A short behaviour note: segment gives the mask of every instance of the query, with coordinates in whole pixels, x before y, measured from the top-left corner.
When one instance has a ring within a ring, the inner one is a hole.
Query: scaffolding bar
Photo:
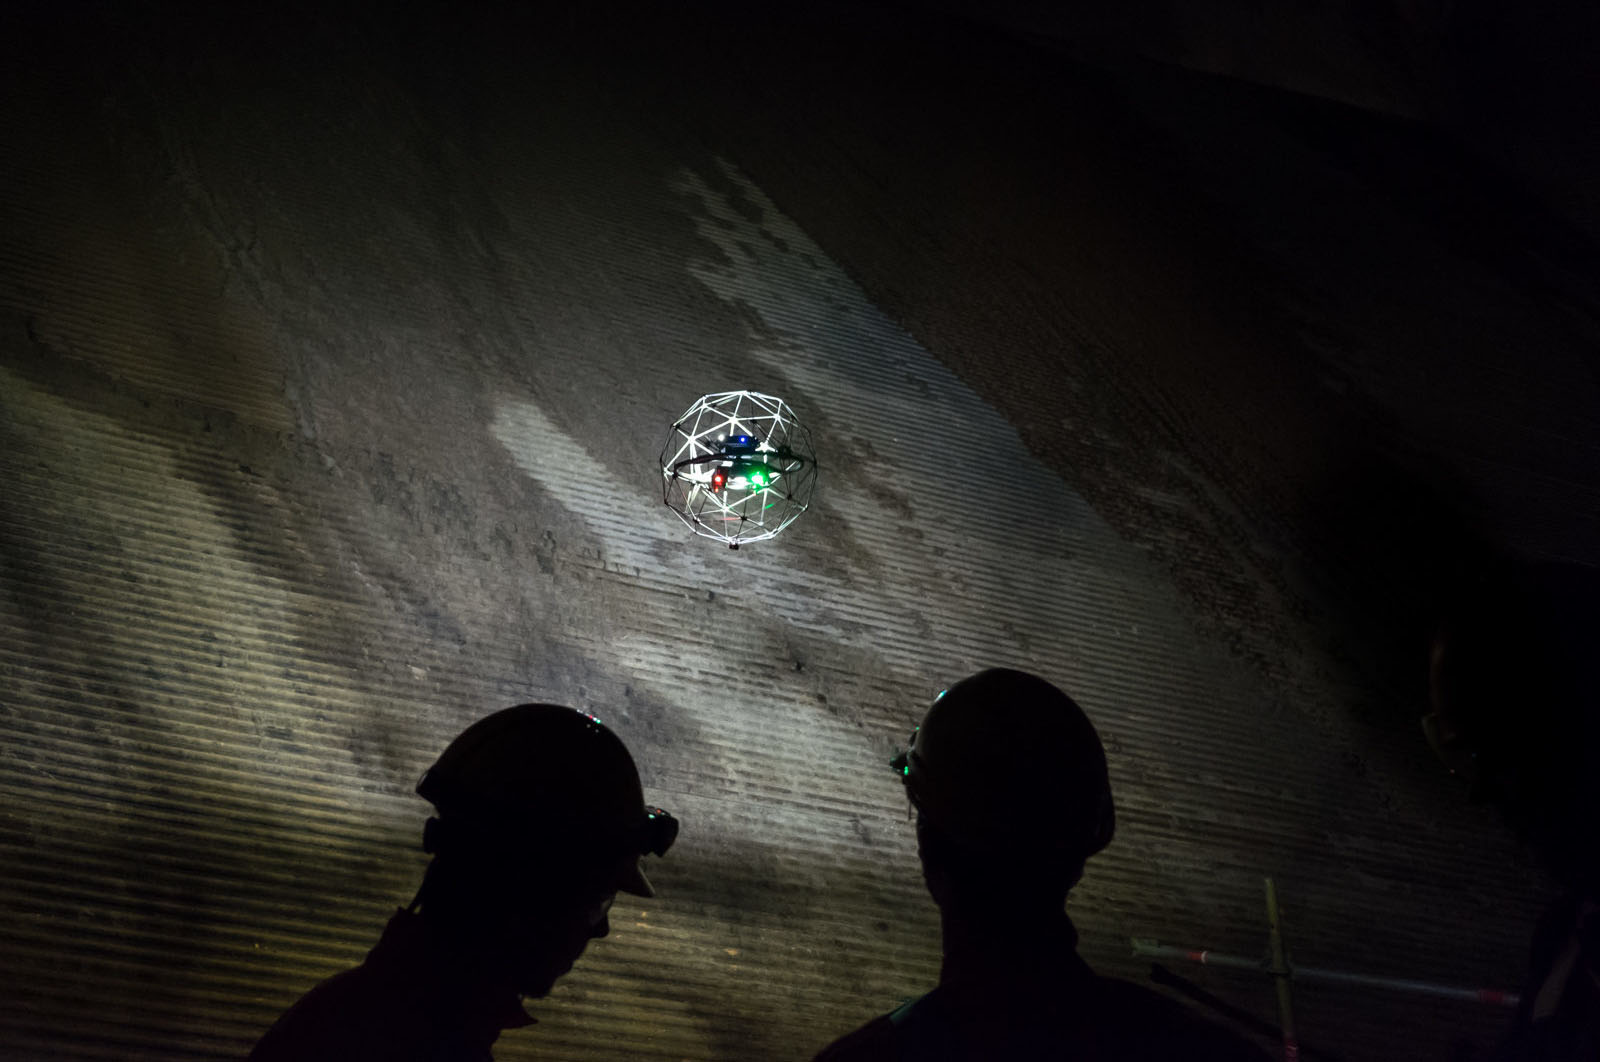
[[[1487,988],[1474,989],[1442,985],[1413,979],[1387,977],[1297,965],[1290,970],[1291,978],[1305,981],[1350,984],[1497,1006],[1516,1007],[1520,1001],[1519,993]],[[1193,949],[1167,945],[1147,939],[1133,938],[1133,954],[1155,958],[1180,959],[1205,965],[1245,970],[1270,976],[1273,972],[1270,961],[1226,954],[1204,949]]]
[[[1271,958],[1270,971],[1274,977],[1280,1017],[1284,1062],[1299,1062],[1300,1052],[1293,1014],[1290,982],[1292,971],[1273,879],[1267,876],[1264,880],[1266,905],[1270,931],[1269,945]]]

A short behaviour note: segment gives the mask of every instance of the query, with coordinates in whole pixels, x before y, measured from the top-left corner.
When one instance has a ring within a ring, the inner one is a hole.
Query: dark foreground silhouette
[[[1530,951],[1530,967],[1513,1025],[1496,1058],[1500,1062],[1563,1062],[1600,1059],[1600,572],[1570,564],[1526,565],[1497,559],[1486,562],[1447,599],[1432,647],[1429,688],[1431,708],[1423,726],[1439,758],[1467,784],[1472,798],[1495,806],[1522,844],[1545,866],[1564,891],[1539,920]]]
[[[482,1062],[502,1031],[534,1024],[521,1000],[545,996],[591,941],[609,933],[608,911],[618,891],[654,895],[639,863],[643,853],[663,854],[676,836],[677,822],[662,810],[645,806],[637,770],[623,743],[595,718],[568,708],[543,704],[515,706],[489,716],[463,731],[424,776],[417,790],[439,810],[424,829],[424,848],[434,856],[413,903],[395,913],[363,963],[322,983],[287,1011],[256,1045],[250,1062],[366,1061]]]
[[[916,811],[919,855],[929,890],[941,913],[944,961],[934,990],[833,1043],[817,1056],[817,1062],[872,1060],[1084,1060],[1261,1060],[1268,1057],[1252,1043],[1148,988],[1098,975],[1076,954],[1077,934],[1063,907],[1088,859],[1111,842],[1114,812],[1103,749],[1091,722],[1069,697],[1042,679],[1018,671],[988,670],[956,684],[937,699],[896,764]]]

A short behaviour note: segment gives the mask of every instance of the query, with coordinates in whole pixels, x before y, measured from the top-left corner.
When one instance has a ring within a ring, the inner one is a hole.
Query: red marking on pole
[[[1507,1000],[1505,991],[1482,989],[1477,994],[1480,1001],[1486,1003],[1500,1005],[1506,1004]]]
[[[1291,1038],[1285,1040],[1284,1047],[1284,1054],[1285,1062],[1297,1062],[1300,1056],[1299,1045],[1296,1039]]]
[[[1195,950],[1189,952],[1187,957],[1192,961],[1204,964],[1206,961],[1207,952],[1204,950]]]

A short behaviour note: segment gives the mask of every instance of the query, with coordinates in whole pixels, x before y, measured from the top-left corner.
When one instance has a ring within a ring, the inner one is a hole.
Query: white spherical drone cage
[[[771,539],[786,528],[808,508],[818,473],[809,433],[782,399],[752,391],[730,391],[702,396],[674,423],[661,455],[665,502],[696,534],[721,541],[736,549],[744,543]]]

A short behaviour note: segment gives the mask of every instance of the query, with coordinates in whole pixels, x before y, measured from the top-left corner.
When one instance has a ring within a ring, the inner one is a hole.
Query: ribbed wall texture
[[[769,113],[734,98],[699,106],[676,65],[625,66],[627,50],[679,26],[614,27],[533,14],[508,22],[378,20],[68,26],[5,74],[0,185],[0,1050],[8,1059],[237,1057],[307,987],[359,959],[420,874],[418,775],[455,732],[495,707],[542,698],[594,710],[633,748],[650,796],[684,821],[679,846],[649,868],[660,897],[618,903],[613,930],[496,1051],[501,1058],[797,1059],[935,981],[939,938],[890,757],[940,686],[982,665],[1019,665],[1055,679],[1082,702],[1105,736],[1119,808],[1118,836],[1070,902],[1091,963],[1137,980],[1133,935],[1254,955],[1266,944],[1261,878],[1276,876],[1297,955],[1316,966],[1514,988],[1540,889],[1505,839],[1412,749],[1385,752],[1341,713],[1375,693],[1301,641],[1309,623],[1245,644],[1211,606],[1237,600],[1228,569],[1198,544],[1187,581],[1172,574],[1196,498],[1130,474],[1186,455],[1129,453],[1130,476],[1102,483],[1145,520],[1136,534],[1072,487],[1037,435],[1104,440],[1097,467],[1116,470],[1121,429],[1070,375],[1099,373],[1116,351],[1059,312],[1071,290],[1033,302],[1034,273],[1002,255],[991,283],[1019,300],[974,309],[1047,325],[1061,369],[1044,369],[1005,342],[913,334],[865,290],[896,282],[857,255],[849,272],[751,174],[774,161]],[[656,456],[674,417],[699,394],[736,386],[782,395],[813,432],[822,466],[817,505],[780,539],[733,552],[692,537],[661,503]],[[1355,989],[1303,989],[1298,1002],[1306,1041],[1356,1060],[1482,1051],[1506,1014]],[[844,149],[809,158],[840,196],[896,175]],[[1204,970],[1204,987],[1270,1022],[1270,984]],[[805,122],[797,106],[788,133],[823,144],[893,135]],[[922,247],[885,213],[856,225],[873,240]],[[805,207],[836,231],[867,198]],[[1019,763],[1048,772],[1052,756],[1018,733]],[[1263,660],[1317,691],[1294,702]],[[997,379],[1033,413],[989,398]],[[1162,421],[1160,394],[1136,415]]]

